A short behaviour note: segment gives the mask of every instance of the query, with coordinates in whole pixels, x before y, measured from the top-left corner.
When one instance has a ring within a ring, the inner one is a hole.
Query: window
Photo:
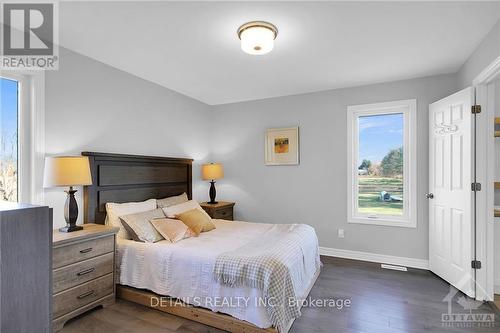
[[[416,227],[416,100],[406,100],[393,102],[353,106],[348,106],[348,222],[353,223],[358,223],[406,227]]]
[[[0,200],[18,202],[18,130],[19,108],[19,101],[18,97],[19,89],[19,82],[15,80],[2,77],[0,77]]]
[[[44,151],[44,75],[43,71],[38,72],[24,73],[20,71],[12,72],[1,71],[0,80],[0,201],[7,201],[39,204],[43,204],[43,193],[42,182]]]

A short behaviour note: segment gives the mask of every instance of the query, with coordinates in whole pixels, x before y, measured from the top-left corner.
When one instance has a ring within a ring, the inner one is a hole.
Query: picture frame
[[[270,166],[289,165],[299,165],[299,126],[294,127],[278,128],[270,128],[266,130],[265,141],[265,164]]]

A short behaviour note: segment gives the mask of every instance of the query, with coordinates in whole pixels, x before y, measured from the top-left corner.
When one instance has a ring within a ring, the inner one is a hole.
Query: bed
[[[229,286],[216,281],[213,277],[214,266],[218,257],[222,254],[240,248],[247,243],[260,238],[277,228],[278,225],[219,220],[213,220],[217,228],[198,237],[186,239],[174,244],[166,240],[155,243],[141,243],[124,239],[117,240],[117,296],[121,298],[231,332],[287,332],[294,321],[290,320],[278,330],[272,323],[266,310],[257,300],[265,299],[261,289],[249,286]],[[177,195],[186,192],[192,199],[192,160],[188,159],[84,152],[90,161],[93,184],[84,188],[85,223],[104,224],[106,215],[105,204],[109,202],[131,202]],[[306,299],[319,273],[319,268],[313,269],[311,265],[300,284],[296,284],[296,295],[301,299]]]

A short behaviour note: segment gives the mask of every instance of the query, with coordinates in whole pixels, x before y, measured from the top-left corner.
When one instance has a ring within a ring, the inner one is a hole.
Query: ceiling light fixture
[[[253,21],[244,24],[238,28],[237,34],[241,42],[241,49],[245,52],[252,55],[262,55],[270,52],[274,46],[274,40],[276,39],[278,32],[277,27],[270,23],[262,21]]]

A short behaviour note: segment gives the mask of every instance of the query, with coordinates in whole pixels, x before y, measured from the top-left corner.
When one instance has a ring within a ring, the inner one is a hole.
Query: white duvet
[[[222,253],[236,249],[254,239],[273,226],[272,224],[251,223],[235,221],[213,220],[216,226],[215,230],[203,233],[198,237],[189,238],[173,244],[166,240],[155,243],[142,243],[129,240],[119,239],[117,243],[118,252],[117,261],[120,284],[142,289],[148,289],[158,294],[182,299],[194,305],[204,307],[219,312],[228,314],[238,319],[247,321],[261,328],[269,328],[271,324],[265,307],[257,301],[262,298],[262,291],[256,288],[240,287],[230,287],[222,285],[216,282],[213,276],[213,269],[217,256]],[[297,286],[298,294],[305,298],[318,272],[310,272],[308,282],[301,286]]]

